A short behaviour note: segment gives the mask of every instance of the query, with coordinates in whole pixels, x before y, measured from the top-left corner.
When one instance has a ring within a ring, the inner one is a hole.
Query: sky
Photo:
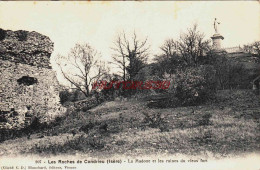
[[[0,28],[14,30],[21,30],[36,31],[45,35],[49,36],[54,43],[54,51],[52,54],[51,61],[55,69],[58,70],[54,63],[56,54],[67,55],[70,49],[77,43],[88,43],[98,51],[100,52],[104,60],[111,61],[111,55],[114,53],[111,48],[119,32],[123,31],[130,35],[135,31],[137,35],[141,39],[148,38],[148,42],[151,47],[150,52],[152,56],[160,52],[159,48],[167,38],[172,38],[177,39],[182,31],[184,32],[196,22],[200,31],[205,33],[205,37],[209,39],[214,33],[213,23],[215,17],[220,22],[219,31],[224,37],[221,47],[231,47],[250,43],[260,39],[260,3],[257,1],[193,1],[165,1],[161,2],[155,1],[111,1],[101,2],[97,1],[87,2],[57,2],[35,2],[31,1],[23,2],[6,2],[0,1]]]

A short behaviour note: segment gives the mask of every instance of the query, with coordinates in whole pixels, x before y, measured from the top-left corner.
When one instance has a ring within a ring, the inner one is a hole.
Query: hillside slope
[[[69,113],[58,125],[44,132],[33,134],[29,140],[25,137],[6,141],[0,144],[0,156],[13,155],[17,155],[40,154],[41,156],[69,154],[76,154],[102,158],[122,155],[127,156],[162,155],[167,156],[179,154],[194,155],[198,155],[219,157],[245,154],[255,152],[259,153],[260,149],[259,143],[260,117],[260,104],[259,97],[254,94],[249,90],[226,91],[218,91],[217,99],[201,106],[184,107],[161,109],[152,109],[147,107],[147,101],[140,100],[118,101],[114,101],[106,102],[86,112]]]

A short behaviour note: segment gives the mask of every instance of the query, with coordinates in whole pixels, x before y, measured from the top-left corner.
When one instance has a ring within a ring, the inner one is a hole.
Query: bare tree
[[[160,48],[162,52],[161,53],[160,55],[156,55],[154,58],[154,60],[157,64],[153,67],[156,68],[156,72],[159,76],[163,76],[165,73],[165,72],[170,75],[170,78],[172,75],[178,67],[182,66],[182,62],[183,63],[180,57],[178,45],[179,45],[178,41],[177,41],[173,39],[167,39]]]
[[[205,52],[209,50],[210,46],[209,43],[211,42],[208,40],[204,40],[204,34],[200,33],[197,28],[197,26],[195,23],[193,27],[188,29],[188,32],[181,35],[179,40],[178,43],[178,51],[185,62],[189,65],[194,65],[196,66],[199,62],[200,57],[202,57],[205,53]]]
[[[193,27],[189,28],[186,33],[181,34],[179,39],[176,40],[172,39],[167,39],[164,43],[160,48],[162,51],[161,55],[159,55],[155,57],[155,61],[158,63],[164,63],[168,66],[167,71],[171,72],[178,68],[183,67],[192,66],[196,66],[200,63],[206,63],[201,60],[205,60],[205,55],[206,57],[207,52],[211,51],[210,42],[209,40],[204,40],[204,34],[198,31],[196,23]]]
[[[173,56],[178,53],[178,45],[179,43],[173,39],[166,39],[164,43],[160,48],[163,52],[163,55],[167,57],[168,58],[172,56]]]
[[[106,74],[106,71],[105,64],[98,59],[101,57],[99,53],[95,50],[88,44],[87,43],[85,44],[77,44],[72,48],[70,52],[67,56],[63,56],[59,55],[56,58],[56,62],[60,68],[62,74],[65,79],[73,85],[79,90],[87,97],[90,93],[90,86],[93,82],[97,80]]]
[[[145,62],[146,62],[148,55],[149,46],[147,44],[147,38],[143,41],[138,39],[136,33],[134,33],[130,40],[126,37],[125,33],[121,33],[123,34],[119,34],[115,42],[114,41],[114,46],[112,49],[115,53],[113,57],[114,63],[115,64],[121,69],[123,76],[123,80],[126,81],[128,75],[130,80],[134,79],[133,78],[141,68],[143,68]]]
[[[154,68],[156,74],[161,77],[166,73],[171,77],[175,74],[177,70],[184,70],[188,67],[195,67],[201,64],[208,64],[209,58],[209,52],[211,52],[210,40],[204,40],[204,34],[198,31],[196,24],[184,33],[180,35],[179,39],[166,39],[160,48],[162,52],[154,58],[155,63]]]

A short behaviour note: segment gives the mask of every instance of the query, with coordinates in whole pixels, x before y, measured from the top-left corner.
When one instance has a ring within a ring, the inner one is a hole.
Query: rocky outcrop
[[[65,108],[61,106],[59,95],[59,84],[57,80],[55,72],[51,69],[49,60],[51,53],[53,50],[53,42],[47,37],[36,32],[20,31],[5,31],[0,29],[0,104],[0,109],[1,123],[10,128],[22,128],[26,115],[29,111],[30,114],[39,118],[40,122],[49,122],[65,112]]]
[[[50,63],[50,57],[53,50],[53,43],[50,39],[50,38],[39,33],[35,32],[30,32],[21,30],[17,31],[13,31],[0,29],[0,59],[4,60],[8,60],[17,63],[21,63],[39,67],[51,68]]]

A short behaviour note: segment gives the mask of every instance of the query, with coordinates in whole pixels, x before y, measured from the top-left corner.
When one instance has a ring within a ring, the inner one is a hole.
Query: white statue
[[[215,18],[214,25],[215,33],[218,33],[218,24],[219,24],[221,23],[216,21],[218,20]]]

